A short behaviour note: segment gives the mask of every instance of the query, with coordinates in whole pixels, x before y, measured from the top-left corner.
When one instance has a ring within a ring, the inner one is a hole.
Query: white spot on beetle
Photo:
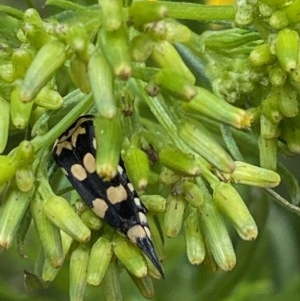
[[[142,225],[147,225],[147,219],[145,214],[141,212],[138,213],[138,214],[140,222]]]
[[[93,138],[92,145],[93,143],[93,148],[96,150],[97,147],[96,138]]]
[[[107,196],[110,202],[113,204],[121,202],[127,199],[127,193],[124,187],[120,184],[120,185],[116,187],[112,186],[108,188],[106,192],[107,194]]]
[[[127,185],[128,189],[132,192],[134,191],[134,189],[133,185],[129,182]]]
[[[65,149],[72,150],[72,144],[71,146],[70,142],[66,141],[61,141],[63,142],[58,141],[55,147],[56,147],[56,148],[55,152],[57,156],[60,156],[64,148]]]
[[[108,209],[108,206],[104,200],[99,198],[96,198],[96,199],[92,201],[93,205],[93,210],[97,216],[101,217],[99,218],[104,218],[105,214]]]
[[[123,174],[124,170],[123,169],[119,164],[117,167],[117,171],[121,174]]]
[[[83,164],[86,170],[90,173],[94,173],[96,169],[96,164],[95,157],[90,153],[86,153],[83,159]]]
[[[140,198],[135,197],[134,200],[135,205],[139,207],[141,207],[141,203],[139,199]]]
[[[127,232],[127,236],[132,242],[137,243],[137,240],[140,239],[145,238],[147,236],[145,231],[143,227],[142,226],[137,224],[130,228]]]
[[[77,180],[82,181],[86,179],[87,177],[87,173],[83,166],[79,164],[73,164],[71,167],[71,172],[72,174]]]
[[[146,234],[149,238],[150,240],[151,238],[151,234],[150,229],[146,226],[144,226],[144,231],[145,229]]]
[[[84,127],[80,126],[74,131],[74,132],[71,137],[71,142],[73,147],[76,147],[76,143],[79,135],[84,134],[86,134],[86,129]]]

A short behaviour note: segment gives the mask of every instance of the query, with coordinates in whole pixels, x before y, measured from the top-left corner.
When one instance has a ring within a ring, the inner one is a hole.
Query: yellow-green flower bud
[[[287,28],[283,29],[278,32],[275,44],[275,51],[279,62],[283,70],[287,72],[290,72],[296,69],[298,62],[299,41],[299,37],[298,32]]]
[[[211,118],[233,126],[240,129],[242,128],[246,128],[250,126],[250,118],[245,110],[236,107],[228,103],[224,100],[216,96],[209,91],[205,89],[200,87],[196,87],[197,91],[197,95],[189,102],[183,103],[183,107],[195,111],[199,112]]]
[[[171,238],[177,236],[181,230],[185,208],[185,201],[179,196],[175,196],[169,195],[167,198],[167,205],[166,212],[164,216],[164,231],[166,235],[166,236]]]
[[[207,246],[210,250],[216,263],[222,270],[227,271],[232,270],[236,263],[236,258],[232,243],[227,230],[224,220],[221,215],[217,210],[215,206],[211,201],[212,200],[207,200],[204,205],[200,209],[200,214],[201,228],[203,232]]]
[[[283,116],[279,108],[279,94],[275,92],[277,91],[275,90],[273,90],[261,103],[261,112],[266,118],[272,122],[272,123],[277,124],[280,122],[283,117]]]
[[[56,268],[52,266],[48,258],[46,256],[44,263],[42,273],[42,279],[47,282],[52,282],[55,278],[60,270],[60,266],[58,269],[56,266]],[[63,231],[60,231],[61,238],[63,250],[63,260],[64,260],[70,249],[73,239]]]
[[[112,244],[113,242],[113,250],[118,259],[123,263],[127,270],[135,276],[139,278],[145,277],[147,274],[147,264],[145,259],[143,255],[138,247],[134,245],[125,238],[118,234],[116,234],[113,239]]]
[[[10,106],[8,102],[2,97],[0,95],[0,110],[1,114],[0,123],[0,127],[1,131],[0,132],[0,155],[5,149],[7,144],[9,131],[10,117]]]
[[[276,170],[277,162],[277,148],[278,140],[277,138],[269,139],[264,139],[264,138],[260,136],[258,140],[259,148],[260,162],[260,166],[264,168],[272,170]]]
[[[192,206],[197,208],[202,206],[204,202],[205,197],[202,191],[198,185],[188,180],[184,181],[183,182],[183,196],[185,200],[189,202]]]
[[[275,138],[279,136],[279,130],[278,123],[274,123],[262,114],[260,120],[260,130],[261,136],[265,139],[270,139]]]
[[[98,0],[98,2],[101,8],[102,14],[102,23],[105,30],[110,31],[114,31],[118,29],[121,25],[123,20],[122,7],[122,1],[120,0]]]
[[[17,163],[14,158],[13,158],[10,156],[6,156],[0,155],[0,171],[1,169],[0,178],[0,186],[4,185],[5,183],[10,181],[14,175],[16,171],[17,167]]]
[[[31,164],[27,164],[23,166],[21,166],[16,170],[15,177],[16,184],[19,189],[24,192],[28,191],[32,189],[34,185],[35,179],[34,173]]]
[[[270,26],[273,28],[278,30],[284,28],[288,26],[289,22],[288,18],[284,10],[275,10],[270,17],[269,22]]]
[[[180,42],[185,43],[189,41],[191,37],[192,33],[192,31],[186,26],[178,22],[175,22],[171,20],[166,20],[168,21],[161,21],[165,23],[166,30],[166,34],[165,39],[172,43],[176,42]]]
[[[127,79],[131,76],[132,70],[130,58],[129,48],[127,40],[128,40],[127,33],[124,26],[121,26],[118,30],[112,31],[106,31],[103,29],[99,31],[98,38],[102,47],[102,49],[109,63],[112,68],[114,75],[122,79]]]
[[[83,301],[87,282],[86,283],[87,274],[87,270],[89,259],[89,253],[90,249],[84,244],[80,244],[72,253],[70,258],[69,277],[69,293],[70,301]]]
[[[58,92],[46,86],[44,87],[43,87],[34,99],[35,106],[36,105],[46,108],[48,110],[56,110],[60,108],[63,104],[63,100],[62,96]]]
[[[271,84],[276,87],[280,87],[283,86],[286,80],[287,75],[279,66],[275,65],[276,66],[272,67],[269,73],[269,77],[270,81]]]
[[[116,260],[111,260],[110,264],[103,280],[103,289],[106,301],[121,301],[123,300],[121,290],[120,284],[119,273],[118,265]]]
[[[0,210],[0,250],[5,250],[11,247],[12,243],[16,236],[20,224],[31,201],[34,190],[31,190],[26,192],[22,192],[18,189],[10,185],[9,191],[5,195],[5,201],[1,203]],[[3,170],[1,166],[1,174]]]
[[[34,150],[33,145],[30,141],[24,140],[23,140],[15,150],[16,150],[12,155],[13,158],[18,161],[19,164],[23,164],[32,163],[34,158]]]
[[[140,198],[142,202],[145,206],[149,212],[158,214],[160,213],[164,213],[166,210],[166,200],[163,196],[159,195],[141,195]]]
[[[142,33],[137,35],[137,36],[133,38],[130,44],[130,52],[132,60],[138,62],[145,62],[150,56],[152,52],[154,46],[154,42],[150,38],[148,34],[147,34]]]
[[[70,67],[72,78],[77,87],[82,91],[82,92],[87,94],[91,92],[91,87],[90,82],[88,76],[88,68],[87,63],[77,56],[76,56],[71,59],[70,63]]]
[[[56,268],[61,266],[63,262],[63,252],[60,234],[59,230],[47,217],[44,212],[44,205],[45,201],[42,196],[40,192],[41,188],[39,187],[38,191],[35,194],[33,199],[31,203],[31,212],[41,244],[42,244],[44,253],[48,258],[51,265]]]
[[[85,242],[89,240],[91,233],[89,229],[79,217],[64,198],[55,195],[50,197],[46,200],[44,206],[44,211],[48,219],[53,222],[56,226],[64,231],[76,240],[80,242]]]
[[[149,2],[141,1],[134,1],[130,7],[129,12],[129,19],[133,24],[136,28],[140,28],[142,25],[153,21],[157,21],[167,17],[168,11],[167,7],[165,5],[155,1],[147,1]]]
[[[233,171],[235,167],[233,159],[230,156],[222,147],[211,135],[206,128],[199,123],[191,120],[184,120],[180,125],[178,131],[179,137],[190,147],[209,162],[217,168],[222,171],[229,172]]]
[[[151,277],[147,276],[146,276],[142,278],[138,278],[133,275],[130,272],[129,275],[139,290],[143,297],[147,299],[151,299],[153,298],[155,293],[153,283]]]
[[[33,59],[33,53],[30,49],[26,49],[25,47],[14,50],[12,57],[12,61],[14,76],[16,78],[23,78],[25,74]]]
[[[297,116],[299,109],[298,94],[296,90],[290,85],[286,84],[278,89],[279,99],[279,109],[283,116],[291,118]]]
[[[194,155],[185,153],[180,150],[170,146],[164,146],[159,152],[159,162],[168,168],[180,174],[191,176],[196,176],[200,174],[200,169],[198,165]]]
[[[284,2],[282,6],[285,6],[284,9],[284,13],[285,12],[287,17],[290,22],[295,23],[299,22],[300,20],[299,12],[300,6],[300,2],[299,0],[295,0],[291,2],[289,2],[289,3],[286,7],[285,5],[286,3],[286,1],[281,1]]]
[[[90,255],[87,272],[87,283],[91,285],[98,286],[102,281],[108,268],[110,262],[112,258],[113,254],[112,244],[110,240],[103,236],[101,236],[93,245],[91,249]]]
[[[100,50],[96,50],[90,59],[88,65],[88,74],[94,98],[96,108],[98,113],[102,116],[108,118],[113,118],[116,114],[116,107],[113,90],[113,78],[111,70],[105,58]]]
[[[94,119],[95,133],[97,143],[96,156],[96,172],[101,178],[105,180],[109,180],[113,178],[116,174],[119,161],[122,143],[122,131],[120,123],[119,116],[117,115],[110,119],[100,116],[98,116]]]
[[[169,70],[173,70],[175,74],[180,74],[180,76],[184,78],[192,85],[194,85],[196,80],[192,72],[188,68],[185,64],[175,48],[170,42],[164,40],[162,41],[157,41],[154,46],[151,57],[155,64],[162,68]]]
[[[215,202],[217,207],[227,216],[233,225],[240,237],[245,240],[252,240],[256,238],[258,233],[257,227],[255,222],[247,207],[238,193],[230,183],[220,182],[213,187],[213,198]]]
[[[255,47],[251,52],[249,57],[251,65],[255,67],[257,67],[265,65],[272,63],[274,57],[273,56],[271,53],[270,49],[270,45],[266,43],[265,43]]]
[[[0,79],[8,83],[12,83],[15,80],[13,66],[11,63],[7,63],[5,64],[1,64],[0,67]]]
[[[180,180],[180,175],[179,175],[173,171],[167,168],[163,168],[159,176],[159,180],[163,183],[169,185],[174,183]]]
[[[132,146],[127,149],[125,154],[123,157],[124,162],[127,174],[134,187],[138,190],[143,190],[147,187],[148,183],[149,175],[150,171],[149,162],[148,158],[145,152],[138,148],[134,146]]]
[[[235,183],[267,188],[274,187],[278,186],[280,182],[280,175],[275,172],[271,170],[259,167],[245,162],[235,161],[235,165],[236,167],[234,171],[230,175],[230,181]]]
[[[81,220],[85,223],[88,228],[92,230],[99,230],[103,225],[103,223],[101,219],[90,209],[85,209],[80,216]]]
[[[24,129],[29,123],[33,105],[33,102],[23,102],[21,98],[20,91],[20,87],[17,86],[11,93],[10,110],[11,119],[14,126],[19,129]]]
[[[186,244],[186,249],[187,255],[189,262],[193,265],[198,265],[204,260],[205,256],[205,249],[204,238],[200,228],[198,215],[198,211],[196,208],[190,207],[187,216],[185,220],[184,225]]]
[[[170,69],[162,69],[155,75],[154,82],[161,87],[161,89],[165,90],[175,97],[176,98],[178,98],[182,100],[189,101],[195,97],[197,93],[196,87],[190,83],[187,79],[181,76],[181,74],[177,74],[174,70]]]
[[[56,41],[50,41],[41,48],[33,60],[26,73],[21,89],[21,99],[26,102],[31,100],[37,95],[40,90],[47,82],[51,77],[56,70],[63,64],[66,58],[66,48],[64,44],[60,42]]]

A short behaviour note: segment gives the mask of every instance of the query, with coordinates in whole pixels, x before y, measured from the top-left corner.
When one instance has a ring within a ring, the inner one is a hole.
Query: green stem
[[[86,12],[86,7],[80,5],[72,2],[71,1],[63,0],[47,0],[46,3],[46,5],[51,5],[59,7],[64,9],[71,10],[77,12]]]
[[[0,5],[0,12],[3,13],[4,13],[19,20],[22,20],[23,18],[23,14],[25,14],[21,11],[17,9],[13,8],[9,6],[4,5]]]
[[[213,5],[205,5],[193,3],[175,2],[160,1],[159,3],[167,7],[168,9],[168,18],[191,20],[205,21],[234,20],[235,14],[235,7],[233,6],[217,5],[219,6]],[[151,5],[151,2],[145,2],[144,6]]]

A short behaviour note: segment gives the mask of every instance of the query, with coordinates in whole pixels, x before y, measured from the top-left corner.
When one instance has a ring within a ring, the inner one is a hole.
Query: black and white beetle
[[[60,136],[55,143],[53,150],[53,156],[55,160],[84,201],[98,216],[102,218],[111,226],[127,236],[129,240],[138,246],[147,256],[162,275],[164,274],[163,269],[154,248],[151,238],[151,234],[147,223],[147,219],[145,214],[147,211],[127,177],[122,160],[120,160],[116,176],[110,181],[103,181],[96,172],[96,164],[95,160],[96,152],[96,140],[94,132],[93,115],[87,115],[81,117]]]

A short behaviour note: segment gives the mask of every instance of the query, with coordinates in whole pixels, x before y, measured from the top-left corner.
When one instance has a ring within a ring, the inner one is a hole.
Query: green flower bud
[[[60,270],[60,267],[58,268],[53,267],[50,262],[48,257],[46,257],[44,263],[42,273],[42,279],[47,282],[51,282],[55,279],[57,275]],[[61,238],[63,250],[63,260],[64,260],[70,249],[73,239],[63,231],[60,231]]]
[[[293,117],[297,116],[299,110],[298,108],[299,104],[298,101],[298,94],[294,88],[290,85],[286,84],[278,89],[279,99],[279,109],[283,116],[288,117]]]
[[[185,209],[185,203],[183,199],[181,198],[182,197],[169,195],[167,198],[167,205],[166,212],[164,216],[164,231],[166,235],[166,236],[171,238],[177,236],[179,233],[181,229],[183,220],[183,216]]]
[[[274,123],[267,118],[262,114],[260,120],[260,130],[261,136],[265,139],[270,139],[275,138],[279,136],[279,132],[278,123]]]
[[[26,102],[30,102],[38,93],[42,87],[46,84],[53,74],[64,62],[66,58],[66,48],[64,44],[60,42],[56,41],[51,41],[46,44],[39,50],[32,63],[29,67],[26,73],[21,89],[21,97],[22,101]]]
[[[213,198],[215,202],[217,207],[227,216],[233,225],[240,237],[245,240],[252,240],[256,238],[258,233],[257,227],[255,222],[247,207],[238,193],[233,187],[232,185],[228,183],[220,182],[213,187]]]
[[[180,176],[178,174],[171,170],[167,168],[163,168],[159,176],[159,180],[163,183],[167,185],[171,185],[180,180]]]
[[[3,152],[5,149],[7,144],[9,132],[10,116],[10,106],[8,102],[2,97],[0,95],[0,110],[1,114],[0,123],[0,130],[1,128],[0,135],[0,153],[4,153]]]
[[[44,211],[48,219],[54,223],[57,227],[61,229],[69,235],[76,240],[80,242],[85,242],[89,240],[91,233],[89,229],[83,222],[71,207],[67,201],[63,198],[59,196],[54,195],[54,196],[49,197],[46,201],[44,205]]]
[[[277,138],[269,139],[264,139],[264,138],[260,136],[258,140],[259,148],[260,162],[260,166],[264,168],[272,170],[276,170],[277,162],[277,146],[278,142]]]
[[[300,128],[296,126],[296,125],[293,119],[287,118],[285,119],[284,119],[281,125],[282,138],[283,138],[287,145],[289,149],[292,153],[299,154],[300,152]]]
[[[199,186],[196,184],[190,181],[186,180],[187,181],[183,181],[183,196],[185,200],[189,202],[192,206],[198,208],[202,206],[204,202],[205,198],[203,193]]]
[[[82,92],[87,94],[91,92],[91,87],[88,76],[88,67],[85,61],[81,60],[78,56],[76,56],[71,59],[70,64],[71,75],[73,80],[76,85]]]
[[[222,270],[227,271],[232,270],[236,263],[236,258],[234,250],[224,221],[222,217],[210,200],[208,200],[200,209],[200,214],[201,228],[203,232],[207,246],[210,250],[216,263]]]
[[[26,49],[25,47],[23,48],[19,48],[15,50],[14,51],[12,57],[12,63],[14,75],[15,78],[23,78],[27,70],[32,62],[33,58],[33,53],[30,49]]]
[[[270,49],[270,45],[266,43],[265,43],[255,47],[251,52],[249,57],[251,65],[255,67],[266,65],[272,63],[273,59],[273,55],[271,53]]]
[[[29,206],[34,190],[31,190],[26,192],[22,192],[18,189],[11,186],[5,195],[5,199],[2,203],[0,207],[0,249],[5,250],[11,247],[12,243],[15,238],[21,222]],[[3,169],[1,165],[1,174]]]
[[[145,206],[149,212],[158,214],[160,213],[164,213],[166,210],[166,200],[163,196],[159,195],[141,195],[140,198],[142,202]]]
[[[13,66],[11,63],[6,63],[8,64],[1,64],[0,67],[0,79],[8,83],[12,83],[15,79],[14,75]]]
[[[285,12],[287,17],[290,22],[295,23],[299,22],[300,20],[299,13],[300,5],[300,1],[298,0],[296,0],[292,2],[289,2],[289,5],[286,6],[285,7],[286,1],[281,1],[284,2],[282,6],[285,6],[284,8],[284,12]]]
[[[234,171],[230,175],[230,181],[238,184],[242,184],[254,186],[267,188],[274,187],[278,186],[280,182],[280,176],[276,172],[250,164],[245,162],[235,161],[235,165],[236,167]]]
[[[0,176],[0,186],[4,185],[5,183],[10,181],[14,175],[16,171],[17,167],[17,162],[10,156],[6,156],[0,155],[0,167],[1,171]]]
[[[284,28],[288,26],[289,22],[288,18],[284,10],[277,10],[273,12],[269,20],[269,23],[272,28],[276,29],[280,29]]]
[[[113,239],[113,250],[115,254],[124,265],[128,271],[138,278],[146,277],[147,273],[147,264],[145,259],[143,255],[139,249],[125,238],[118,234],[116,234]]]
[[[129,18],[130,20],[136,28],[140,28],[142,25],[153,21],[157,21],[167,17],[168,11],[167,7],[165,5],[155,1],[142,2],[138,1],[134,1],[130,7],[129,10]]]
[[[90,249],[84,244],[80,244],[72,253],[70,258],[69,279],[70,284],[69,287],[69,293],[70,301],[83,301],[87,282],[86,283],[87,274],[87,270],[89,259],[89,253]]]
[[[162,148],[159,152],[159,161],[165,166],[170,169],[171,169],[176,172],[185,175],[192,176],[196,176],[200,174],[200,169],[198,165],[194,155],[184,153],[178,149],[174,149],[176,148],[169,146],[167,146]]]
[[[120,284],[119,273],[118,265],[116,260],[111,260],[103,281],[103,287],[105,298],[106,301],[121,301],[123,300],[121,290]]]
[[[122,79],[127,79],[131,76],[132,70],[130,58],[129,48],[127,40],[128,40],[127,33],[124,26],[121,26],[118,30],[112,31],[105,31],[104,29],[100,30],[99,35],[98,33],[98,38],[100,42],[104,53],[109,63],[112,68],[114,75]]]
[[[63,103],[63,99],[61,95],[56,91],[52,89],[51,89],[46,86],[47,87],[43,87],[34,99],[35,106],[36,105],[43,107],[48,110],[56,110],[62,107]]]
[[[298,62],[299,41],[299,37],[298,32],[287,28],[278,32],[275,45],[275,51],[279,62],[283,70],[287,72],[290,72],[296,69]]]
[[[110,262],[112,258],[113,254],[112,244],[110,240],[103,236],[101,236],[93,245],[91,249],[90,255],[87,272],[87,283],[91,285],[98,286],[102,281],[108,268]]]
[[[96,154],[96,170],[98,174],[102,179],[106,180],[110,180],[116,175],[117,169],[119,162],[122,143],[122,131],[120,123],[119,116],[116,116],[110,119],[100,116],[98,116],[94,119],[95,133],[97,143]]]
[[[228,103],[224,100],[216,96],[207,90],[200,87],[196,87],[197,91],[197,95],[189,102],[183,103],[183,107],[200,113],[205,115],[211,118],[233,126],[240,129],[242,128],[246,128],[250,126],[250,118],[247,113],[247,112]]]
[[[286,80],[287,75],[280,67],[275,65],[276,66],[272,67],[269,73],[269,77],[270,81],[271,84],[276,87],[280,87],[283,86]]]
[[[138,278],[133,275],[130,272],[129,275],[137,287],[144,298],[151,299],[153,298],[155,293],[153,283],[151,277],[147,276],[146,276],[142,278]]]
[[[29,123],[30,118],[33,105],[33,102],[23,102],[20,95],[20,89],[21,88],[17,87],[11,92],[10,111],[11,119],[14,126],[19,129],[24,129]]]
[[[105,30],[110,31],[114,31],[118,29],[121,26],[123,17],[122,10],[122,1],[120,0],[98,0],[100,6],[102,11],[102,23]]]
[[[165,39],[170,42],[172,43],[177,42],[185,43],[189,41],[191,39],[192,31],[186,26],[178,22],[175,22],[171,20],[166,20],[168,21],[161,21],[165,23],[166,30],[166,34]]]
[[[180,74],[181,78],[182,77],[192,85],[196,84],[195,83],[195,78],[192,72],[188,68],[185,64],[175,48],[170,42],[163,40],[165,41],[157,41],[154,46],[151,56],[152,60],[161,68],[169,70],[173,70],[175,74]]]
[[[206,128],[199,123],[191,120],[184,120],[180,125],[178,131],[179,137],[189,146],[200,155],[221,171],[229,172],[233,171],[235,167],[233,159],[229,155],[218,143],[211,135]]]
[[[139,35],[135,36],[132,40],[130,44],[130,52],[132,60],[138,62],[145,62],[150,56],[152,52],[154,46],[154,42],[150,38],[148,34],[140,33]]]
[[[150,170],[148,157],[147,156],[145,152],[138,148],[134,146],[132,146],[127,149],[125,154],[123,158],[127,174],[134,187],[138,190],[143,190],[147,187]]]
[[[279,108],[279,94],[275,92],[277,91],[275,90],[274,90],[264,99],[263,100],[261,104],[261,111],[264,116],[271,122],[275,124],[277,124],[281,121],[283,117],[281,112]]]
[[[198,211],[196,208],[190,207],[187,216],[185,220],[184,225],[186,244],[186,249],[187,255],[189,262],[193,265],[198,265],[204,260],[205,256],[205,249],[204,238],[200,228],[198,215]]]
[[[80,216],[81,219],[89,229],[94,230],[99,230],[103,225],[103,223],[101,219],[90,209],[87,209],[83,211],[83,212]]]
[[[31,163],[26,165],[22,166],[17,169],[15,174],[15,178],[16,184],[19,189],[24,192],[28,191],[32,189],[34,185],[35,179],[35,178]]]
[[[102,53],[98,50],[96,50],[90,59],[88,65],[88,74],[94,98],[96,108],[99,114],[100,115],[107,118],[113,118],[116,114],[116,107],[113,90],[113,79],[112,75],[111,70],[105,58]]]
[[[168,92],[173,96],[182,100],[189,101],[195,97],[197,93],[196,87],[190,83],[187,79],[181,76],[181,74],[177,74],[174,70],[170,69],[161,69],[156,75],[154,79],[154,82],[161,87],[162,90],[166,90]]]
[[[45,200],[41,191],[42,187],[40,186],[33,199],[31,203],[31,208],[30,206],[32,216],[37,230],[40,241],[43,247],[44,254],[47,256],[51,265],[56,268],[61,266],[63,262],[63,252],[61,239],[59,229],[49,220],[45,214],[44,210],[44,206]]]

